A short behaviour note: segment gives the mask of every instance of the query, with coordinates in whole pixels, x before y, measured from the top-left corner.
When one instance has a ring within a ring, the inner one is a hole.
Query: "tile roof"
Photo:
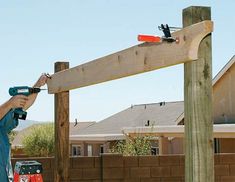
[[[79,135],[83,135],[106,134],[122,134],[122,127],[137,127],[146,126],[149,121],[149,126],[175,125],[177,125],[176,119],[183,113],[184,109],[184,101],[179,101],[177,102],[164,102],[148,104],[134,105],[124,110],[105,119],[90,126],[83,130],[78,133]]]
[[[77,124],[73,123],[70,122],[70,135],[74,135],[78,133],[88,127],[96,123],[97,122],[91,122],[93,121],[89,122],[78,122]]]

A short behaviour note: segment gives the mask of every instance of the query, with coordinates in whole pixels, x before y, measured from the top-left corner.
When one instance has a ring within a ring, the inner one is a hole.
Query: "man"
[[[6,102],[0,106],[0,182],[6,182],[13,181],[12,166],[11,168],[10,157],[10,145],[8,137],[8,133],[18,125],[18,120],[14,119],[13,116],[13,110],[16,108],[22,108],[26,110],[33,104],[37,96],[37,94],[36,93],[28,96],[21,95],[17,95],[12,97]],[[43,74],[37,81],[34,85],[33,87],[40,87],[46,84],[47,78],[46,74]]]

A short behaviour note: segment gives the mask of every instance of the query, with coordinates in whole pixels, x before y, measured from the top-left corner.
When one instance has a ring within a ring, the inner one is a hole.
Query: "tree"
[[[29,156],[40,156],[47,157],[53,155],[54,151],[54,125],[50,123],[51,124],[43,124],[33,127],[29,135],[28,135],[23,138],[23,142],[24,152]]]
[[[126,156],[132,156],[147,155],[151,155],[151,146],[150,137],[146,136],[142,137],[143,136],[138,136],[133,138],[129,138],[126,140],[116,142],[118,143],[112,148],[111,152],[114,153],[118,153],[122,154]]]

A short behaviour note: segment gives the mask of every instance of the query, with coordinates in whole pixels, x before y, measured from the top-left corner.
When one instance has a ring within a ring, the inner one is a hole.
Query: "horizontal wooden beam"
[[[51,94],[91,85],[116,79],[150,71],[157,69],[191,61],[197,59],[198,49],[199,45],[201,41],[205,36],[213,31],[213,21],[205,21],[193,25],[172,33],[172,37],[178,38],[179,42],[167,43],[169,42],[153,43],[143,43],[121,51],[95,60],[57,73],[53,74],[48,82],[48,92]]]

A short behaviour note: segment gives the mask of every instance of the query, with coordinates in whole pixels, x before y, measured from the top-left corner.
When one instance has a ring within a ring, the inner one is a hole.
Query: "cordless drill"
[[[16,87],[12,87],[9,89],[9,93],[11,96],[22,95],[28,96],[34,93],[38,93],[42,90],[41,89],[37,87],[33,88],[35,87],[22,86],[18,86]],[[20,119],[25,120],[27,115],[27,112],[25,111],[21,108],[17,108],[15,109],[14,110],[14,119]]]

